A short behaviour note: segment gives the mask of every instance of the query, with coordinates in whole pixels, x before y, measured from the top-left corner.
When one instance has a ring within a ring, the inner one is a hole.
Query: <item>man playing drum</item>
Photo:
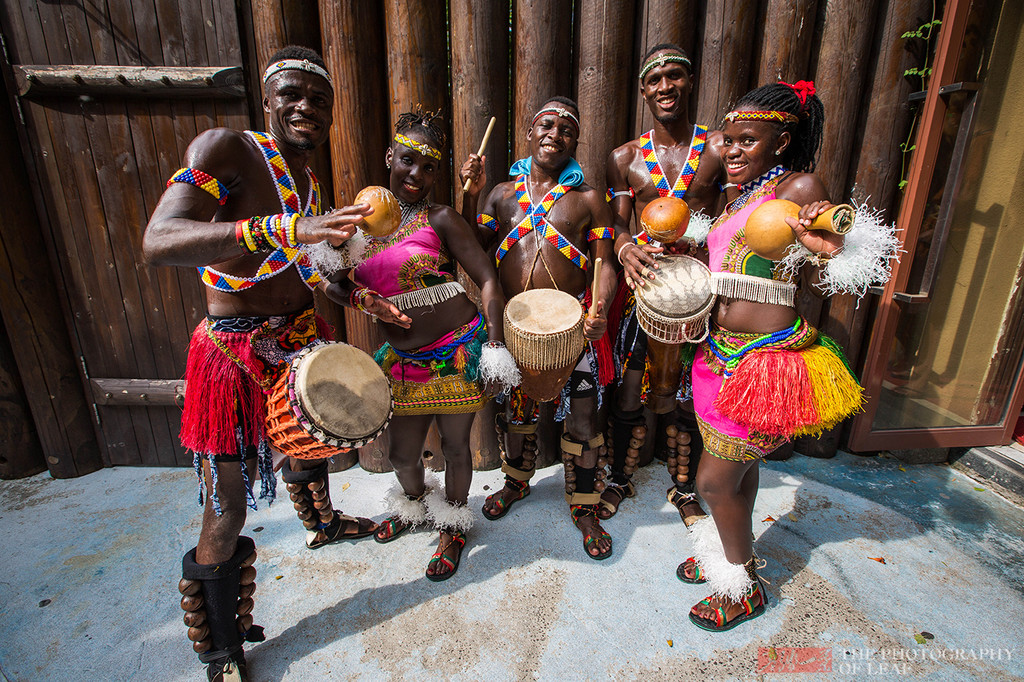
[[[606,313],[616,288],[615,275],[610,268],[601,268],[598,282],[592,282],[590,265],[599,257],[605,261],[612,255],[611,213],[600,192],[585,184],[581,167],[573,158],[579,138],[578,106],[567,98],[555,97],[545,103],[534,117],[527,136],[532,156],[514,163],[509,174],[516,180],[499,184],[488,194],[477,220],[484,245],[497,243],[496,261],[503,290],[508,300],[527,290],[556,289],[576,297],[589,311],[583,326],[587,344],[561,393],[556,419],[564,420],[563,457],[566,463],[566,495],[574,523],[583,534],[585,551],[593,559],[604,559],[612,553],[611,537],[600,527],[597,513],[604,474],[604,440],[597,418],[603,389],[614,377]],[[499,492],[488,497],[482,512],[491,520],[502,517],[513,503],[529,495],[529,481],[534,471],[539,410],[536,402],[517,388],[509,398],[504,418],[499,416],[498,429],[503,432],[505,485]],[[486,183],[480,156],[472,155],[459,173],[463,181],[472,180],[463,202],[463,216],[476,216],[479,196]]]
[[[616,235],[615,249],[628,288],[623,289],[611,317],[621,319],[616,339],[616,361],[623,374],[609,416],[612,443],[611,482],[602,496],[601,519],[613,516],[622,500],[636,494],[630,478],[636,467],[637,452],[646,438],[644,403],[657,414],[662,425],[673,482],[667,496],[688,526],[705,515],[694,494],[695,471],[702,446],[691,408],[684,411],[685,432],[678,432],[673,418],[682,369],[676,352],[665,358],[648,356],[648,338],[637,322],[633,290],[653,277],[658,265],[653,255],[665,250],[640,231],[640,216],[647,205],[662,196],[684,199],[691,211],[691,222],[681,250],[697,250],[694,241],[702,243],[712,216],[718,214],[721,195],[719,183],[723,175],[720,153],[721,133],[690,122],[688,111],[693,84],[690,61],[680,47],[670,44],[658,44],[645,55],[639,77],[640,90],[655,120],[653,130],[613,150],[607,161],[608,197],[614,212]],[[634,217],[634,237],[630,231],[630,216]],[[679,250],[665,244],[670,251]]]
[[[257,467],[262,481],[260,498],[274,499],[276,485],[269,448],[265,439],[266,391],[288,358],[330,331],[314,314],[312,289],[320,282],[301,246],[325,241],[338,245],[352,237],[355,223],[372,211],[365,203],[323,215],[319,187],[307,164],[314,149],[326,141],[332,120],[333,85],[322,58],[311,50],[291,45],[275,54],[263,78],[270,134],[217,128],[202,133],[188,146],[184,167],[173,175],[146,229],[143,246],[146,260],[151,264],[196,267],[206,288],[208,315],[194,332],[188,354],[187,389],[181,431],[182,444],[193,452],[204,510],[198,545],[183,557],[182,601],[188,633],[210,680],[248,679],[242,641],[261,641],[263,629],[252,625],[255,550],[252,539],[239,536],[249,507],[257,509],[252,483]],[[309,532],[308,546],[311,550],[332,542],[370,535],[377,527],[369,520],[349,517],[331,509],[326,460],[285,460],[283,474],[295,505]]]

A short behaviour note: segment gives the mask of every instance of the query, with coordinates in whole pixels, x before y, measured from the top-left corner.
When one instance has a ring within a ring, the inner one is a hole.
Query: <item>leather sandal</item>
[[[688,528],[708,515],[701,510],[701,514],[685,514],[684,507],[691,505],[696,505],[699,510],[701,508],[695,494],[691,493],[683,493],[674,486],[667,490],[667,500],[677,509],[684,524]]]
[[[456,573],[460,564],[463,552],[466,542],[466,534],[459,531],[450,533],[452,539],[439,550],[433,554],[428,564],[428,570],[433,566],[440,563],[449,569],[447,572],[440,574],[425,573],[427,579],[437,583],[448,579]],[[455,543],[459,543],[459,553],[453,563],[444,553]]]
[[[606,516],[599,515],[600,520],[606,520],[612,518],[616,513],[623,500],[634,497],[636,493],[632,481],[628,481],[625,485],[608,486],[602,495],[602,497],[599,502],[602,511],[608,512]],[[603,495],[611,492],[619,498],[614,502],[605,499]]]
[[[317,549],[326,545],[341,541],[360,539],[375,533],[378,527],[376,523],[370,519],[362,517],[354,517],[335,511],[335,519],[329,524],[316,532],[316,538],[323,536],[322,540],[315,539],[305,543],[308,549]],[[349,522],[356,522],[356,532],[344,533],[343,531]]]
[[[502,489],[486,498],[486,502],[482,509],[483,516],[489,520],[496,520],[502,518],[511,509],[512,505],[530,495],[530,486],[528,481],[519,481],[510,478],[506,478]],[[503,493],[506,488],[515,492],[517,496],[507,501],[504,499]],[[489,511],[489,506],[497,507],[498,511],[493,513]]]

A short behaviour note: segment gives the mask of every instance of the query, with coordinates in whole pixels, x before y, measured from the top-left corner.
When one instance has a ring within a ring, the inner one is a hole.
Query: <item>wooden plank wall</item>
[[[932,10],[927,0],[630,0],[614,3],[585,0],[471,0],[365,3],[294,0],[130,0],[115,3],[0,0],[0,20],[11,63],[203,66],[244,65],[251,101],[212,100],[51,98],[24,101],[28,146],[40,183],[40,207],[71,331],[72,357],[81,354],[92,377],[173,379],[182,376],[188,333],[204,312],[202,293],[193,271],[141,266],[140,234],[168,176],[178,167],[188,140],[212,126],[250,127],[260,111],[259,75],[268,56],[284,43],[298,43],[321,49],[338,83],[330,149],[316,159],[338,205],[347,204],[361,187],[387,181],[382,161],[396,114],[417,102],[445,111],[451,135],[451,154],[434,199],[459,204],[452,180],[492,114],[499,119],[487,151],[490,182],[504,181],[509,162],[527,154],[525,135],[532,115],[543,100],[557,93],[578,99],[584,121],[579,156],[590,181],[600,187],[607,153],[652,125],[635,79],[643,52],[658,42],[679,42],[691,55],[696,76],[691,109],[697,121],[714,125],[740,95],[755,85],[776,80],[813,79],[827,108],[826,141],[818,166],[837,199],[848,199],[854,186],[876,206],[891,211],[898,201],[899,140],[903,140],[911,117],[902,70],[910,65],[901,34],[926,21]],[[105,464],[184,464],[186,458],[177,446],[177,408],[99,407]],[[858,361],[869,307],[842,298],[825,305],[807,298],[800,306],[811,321],[838,336]],[[380,336],[364,316],[333,312],[349,341],[370,349]],[[835,448],[835,433],[824,444],[808,447]],[[487,426],[474,431],[474,439],[486,438]],[[496,465],[490,454],[479,467]]]
[[[206,309],[195,271],[171,268],[152,268],[141,264],[142,231],[162,191],[164,180],[180,167],[188,141],[200,131],[217,126],[244,128],[250,125],[247,100],[196,100],[51,97],[23,102],[30,145],[38,167],[42,201],[72,317],[79,352],[91,377],[178,379],[184,372],[186,343],[191,331]],[[3,31],[12,64],[59,65],[218,66],[243,64],[235,4],[229,0],[137,0],[115,3],[4,2]],[[178,465],[190,463],[177,441],[180,413],[177,407],[97,407],[106,461],[112,465]]]

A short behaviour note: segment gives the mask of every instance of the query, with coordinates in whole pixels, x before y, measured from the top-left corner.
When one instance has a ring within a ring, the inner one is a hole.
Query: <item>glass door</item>
[[[1024,353],[1024,289],[1021,285],[1024,259],[1024,135],[1024,3],[1013,0],[948,0],[909,179],[897,224],[905,236],[904,253],[880,299],[868,349],[863,381],[869,397],[866,411],[854,420],[849,443],[852,451],[1007,444],[1024,397],[1021,378]]]

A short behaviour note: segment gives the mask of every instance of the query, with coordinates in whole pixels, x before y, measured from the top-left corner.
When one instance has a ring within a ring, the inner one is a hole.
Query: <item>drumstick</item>
[[[479,148],[476,156],[482,156],[494,126],[496,118],[492,116],[485,131]],[[472,179],[468,178],[464,184],[463,189],[464,192],[469,190],[469,188],[472,183]]]
[[[592,295],[592,301],[588,316],[592,318],[597,317],[598,294],[597,296],[599,279],[601,270],[602,260],[601,258],[597,258],[594,263],[593,272],[593,280],[591,289]]]

